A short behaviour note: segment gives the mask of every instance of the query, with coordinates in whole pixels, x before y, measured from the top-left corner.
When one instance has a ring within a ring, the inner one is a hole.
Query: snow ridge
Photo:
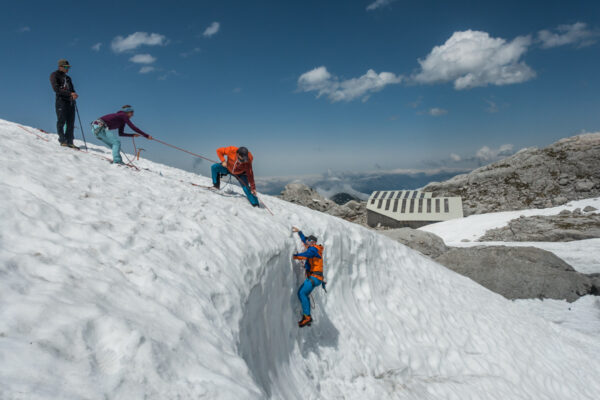
[[[279,399],[443,399],[592,399],[600,396],[600,344],[596,338],[555,326],[398,243],[360,226],[267,196],[262,196],[276,216],[250,207],[238,188],[227,198],[187,183],[209,184],[209,179],[141,159],[141,172],[114,166],[99,158],[60,147],[27,134],[11,122],[0,120],[0,328],[0,398],[5,399],[132,399],[136,398]],[[294,224],[319,237],[324,245],[328,294],[315,290],[314,326],[299,330],[295,323],[300,314],[296,291],[303,272],[291,262],[291,254],[301,246],[289,230]],[[90,145],[90,152],[108,154],[105,148]]]

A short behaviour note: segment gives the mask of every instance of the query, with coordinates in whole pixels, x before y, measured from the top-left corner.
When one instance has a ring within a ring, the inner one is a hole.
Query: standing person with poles
[[[249,201],[253,207],[258,207],[259,203],[256,190],[252,166],[253,156],[246,147],[240,147],[231,146],[219,148],[216,151],[221,163],[214,163],[211,168],[213,184],[213,189],[216,190],[220,189],[220,177],[231,174],[237,178],[245,193]]]
[[[313,320],[311,316],[311,307],[309,297],[313,289],[321,285],[325,289],[326,282],[324,281],[323,268],[323,246],[317,243],[317,239],[313,234],[307,237],[296,227],[292,227],[292,231],[297,233],[306,248],[306,251],[292,255],[294,260],[305,260],[304,266],[306,279],[299,288],[297,294],[302,306],[303,314],[302,318],[298,323],[298,327],[310,326]]]
[[[71,67],[68,61],[61,58],[58,62],[58,70],[54,71],[50,76],[50,82],[53,89],[56,94],[55,107],[57,118],[57,127],[58,139],[61,146],[80,149],[73,144],[74,134],[75,106],[75,100],[79,97],[75,90],[71,79],[67,74]]]
[[[116,113],[106,115],[92,122],[92,131],[96,137],[112,149],[113,161],[114,164],[124,164],[122,160],[120,152],[121,144],[119,136],[134,137],[144,136],[147,139],[151,140],[153,138],[135,126],[130,120],[135,112],[131,105],[124,105],[121,110]],[[126,124],[137,133],[133,134],[124,133],[124,128]],[[113,132],[111,132],[118,128],[118,135]]]

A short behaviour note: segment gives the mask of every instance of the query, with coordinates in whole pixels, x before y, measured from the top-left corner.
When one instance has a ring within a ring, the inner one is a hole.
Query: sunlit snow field
[[[59,147],[54,137],[0,119],[0,399],[441,399],[597,399],[600,395],[600,343],[598,337],[553,323],[453,272],[410,249],[363,227],[267,196],[260,197],[274,214],[250,207],[238,187],[225,196],[189,184],[208,184],[210,179],[144,160],[137,162],[142,171],[113,165],[91,153],[108,155],[108,149],[90,145],[90,154]],[[303,274],[290,258],[302,245],[290,232],[293,224],[317,236],[324,245],[328,294],[316,289],[313,327],[298,329],[300,309],[295,293]]]

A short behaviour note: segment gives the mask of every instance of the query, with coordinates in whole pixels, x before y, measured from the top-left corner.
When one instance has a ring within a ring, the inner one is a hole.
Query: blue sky
[[[131,103],[136,109],[134,123],[158,138],[213,158],[217,147],[228,145],[246,145],[255,155],[256,176],[269,177],[308,175],[401,171],[456,170],[478,166],[528,146],[544,146],[560,138],[586,131],[600,131],[600,90],[599,63],[600,3],[596,1],[413,2],[384,0],[322,1],[295,2],[275,1],[74,2],[20,1],[2,5],[0,49],[5,61],[0,66],[5,95],[0,99],[0,117],[55,132],[53,96],[48,79],[59,58],[67,58],[73,66],[70,73],[80,97],[78,102],[85,128],[91,120]],[[208,165],[194,165],[193,159],[157,144],[141,142],[148,158],[208,174]]]

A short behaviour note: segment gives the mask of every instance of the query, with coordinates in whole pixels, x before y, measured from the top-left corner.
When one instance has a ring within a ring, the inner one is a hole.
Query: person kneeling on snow
[[[231,146],[219,148],[216,151],[221,163],[214,163],[211,168],[213,184],[213,189],[220,190],[220,178],[230,174],[234,175],[238,180],[251,204],[255,207],[259,206],[259,202],[257,196],[252,166],[253,157],[246,147],[240,147]],[[227,160],[224,159],[226,155]]]
[[[303,315],[302,319],[298,323],[299,327],[303,327],[311,324],[312,320],[310,313],[311,308],[310,303],[309,296],[314,288],[320,285],[325,289],[326,282],[324,281],[323,268],[323,246],[317,243],[317,238],[312,235],[307,237],[297,228],[293,226],[292,231],[298,233],[306,248],[305,252],[294,254],[293,257],[296,260],[305,260],[305,271],[306,279],[300,287],[298,291],[298,297],[302,305]]]
[[[119,136],[134,137],[144,136],[147,140],[153,138],[139,129],[130,120],[134,113],[134,109],[129,105],[124,105],[121,110],[116,113],[106,115],[92,122],[92,131],[96,137],[112,149],[113,163],[118,164],[123,164],[120,152],[121,144]],[[125,124],[126,124],[138,134],[132,134],[124,133]],[[111,130],[118,129],[118,136]]]

